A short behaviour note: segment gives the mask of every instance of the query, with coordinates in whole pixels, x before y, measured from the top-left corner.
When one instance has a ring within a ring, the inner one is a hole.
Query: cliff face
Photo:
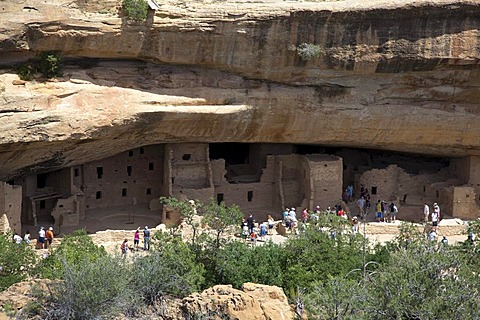
[[[352,1],[324,2],[286,2],[264,1],[260,3],[193,2],[188,4],[168,1],[145,23],[130,23],[121,17],[120,1],[33,1],[26,6],[22,1],[0,3],[0,62],[4,65],[23,61],[41,51],[58,51],[68,59],[63,77],[54,82],[14,85],[16,77],[5,67],[0,76],[0,88],[3,98],[0,102],[0,143],[1,179],[102,158],[142,145],[169,142],[255,142],[300,143],[392,150],[449,156],[480,155],[480,84],[480,5],[473,1],[439,1],[435,3],[370,1],[362,5]],[[301,59],[296,49],[303,43],[315,44],[321,47],[320,57],[305,61]]]

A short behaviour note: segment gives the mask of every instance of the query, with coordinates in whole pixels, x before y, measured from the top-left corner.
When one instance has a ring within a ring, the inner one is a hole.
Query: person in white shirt
[[[430,212],[429,211],[429,207],[427,203],[425,203],[424,206],[424,220],[425,224],[427,224],[429,220],[429,216]]]
[[[17,244],[21,244],[22,240],[22,237],[15,233],[13,237],[14,242]]]

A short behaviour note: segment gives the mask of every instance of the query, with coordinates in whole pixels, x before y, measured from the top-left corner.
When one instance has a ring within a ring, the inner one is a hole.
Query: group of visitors
[[[134,250],[137,251],[139,250],[140,240],[140,228],[137,228],[134,234],[134,241],[133,239],[134,245],[132,249],[128,245],[128,239],[124,239],[120,247],[121,252],[124,257],[126,257],[126,256],[130,250]],[[145,226],[143,230],[143,249],[144,251],[148,251],[150,250],[151,240],[151,232],[148,227],[149,226]]]
[[[49,227],[47,231],[43,226],[39,229],[38,235],[37,248],[41,249],[45,249],[50,248],[52,244],[54,239],[53,227]],[[13,236],[13,240],[16,244],[20,244],[23,242],[27,245],[31,243],[31,236],[30,231],[27,230],[25,233],[23,238],[17,233],[15,232]]]
[[[267,221],[260,224],[256,222],[252,215],[248,215],[250,216],[246,219],[242,219],[241,225],[242,231],[242,237],[246,240],[248,237],[251,242],[255,242],[258,238],[264,240],[267,235],[272,235],[274,226],[275,226],[275,222],[272,216],[268,215]]]
[[[376,206],[376,218],[377,222],[395,222],[397,217],[398,212],[398,208],[394,202],[391,202],[389,205],[387,201],[378,200]]]

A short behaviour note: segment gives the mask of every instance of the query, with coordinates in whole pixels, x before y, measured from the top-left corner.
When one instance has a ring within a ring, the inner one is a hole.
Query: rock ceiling
[[[480,154],[480,3],[476,1],[362,1],[306,2],[290,1],[164,1],[159,10],[144,23],[131,23],[122,18],[119,1],[12,0],[0,2],[0,173],[3,180],[29,173],[50,170],[102,158],[143,145],[171,142],[265,142],[313,144],[378,149],[454,157]],[[50,81],[20,82],[12,67],[23,63],[43,51],[58,51],[65,59],[63,76]],[[318,58],[303,61],[294,49],[303,43],[319,45],[322,51]]]

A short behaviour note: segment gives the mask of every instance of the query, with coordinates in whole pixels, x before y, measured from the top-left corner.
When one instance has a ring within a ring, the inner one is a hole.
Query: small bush
[[[307,61],[315,59],[319,57],[322,52],[321,46],[309,43],[301,43],[297,48],[297,53],[303,61]]]
[[[130,280],[130,272],[129,268],[120,257],[105,256],[93,262],[88,259],[74,265],[65,262],[64,271],[64,281],[56,284],[52,291],[52,304],[46,309],[48,313],[46,318],[51,319],[92,319],[111,318],[122,311],[124,311],[129,304],[129,299],[134,295],[128,289],[128,284]]]
[[[179,297],[183,297],[199,289],[203,283],[204,279],[203,275],[205,272],[203,266],[195,261],[195,256],[188,246],[180,240],[175,238],[168,242],[162,244],[158,251],[154,251],[149,255],[138,259],[134,262],[134,266],[132,274],[132,289],[139,291],[146,304],[155,304],[161,297],[168,295]]]
[[[146,0],[123,0],[122,4],[125,11],[128,19],[135,21],[145,21],[147,17],[148,9],[148,4]]]
[[[43,52],[40,56],[39,69],[42,74],[47,78],[51,78],[63,75],[61,71],[62,65],[62,59],[58,53],[52,52]]]
[[[36,71],[36,69],[32,64],[28,63],[26,63],[17,68],[17,73],[21,80],[28,81],[30,81],[34,79],[34,75]]]
[[[0,234],[0,291],[4,290],[10,286],[25,279],[35,262],[36,258],[35,253],[31,247],[27,246],[23,243],[19,244],[13,243],[11,235],[7,234],[7,235]]]

